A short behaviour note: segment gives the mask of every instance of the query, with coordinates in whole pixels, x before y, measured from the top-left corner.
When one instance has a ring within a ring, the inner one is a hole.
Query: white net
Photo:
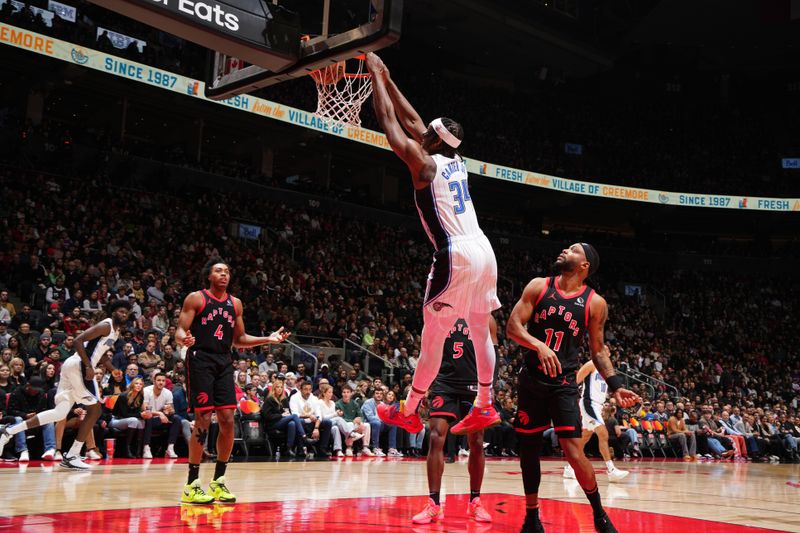
[[[372,90],[371,75],[366,71],[364,58],[360,57],[353,60],[357,65],[355,72],[347,72],[347,64],[343,61],[311,72],[310,76],[314,79],[318,92],[318,106],[315,112],[316,116],[331,124],[361,126],[360,113],[363,104],[371,94]]]

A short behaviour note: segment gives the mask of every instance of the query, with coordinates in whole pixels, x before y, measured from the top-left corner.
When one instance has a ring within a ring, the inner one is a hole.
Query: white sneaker
[[[567,479],[576,479],[575,473],[572,467],[569,464],[564,467],[563,472],[563,477]]]
[[[168,446],[165,454],[167,458],[178,458],[178,454],[174,451],[174,447],[172,446]]]
[[[403,457],[403,454],[396,449],[393,448],[389,449],[389,450],[387,455],[390,457]]]
[[[384,457],[387,455],[379,448],[375,448],[377,449],[373,450],[373,455],[377,457]]]
[[[22,451],[19,457],[18,461],[21,462],[29,462],[30,460],[29,453],[27,450],[23,451]]]
[[[347,447],[345,454],[346,457],[353,457],[354,454],[353,453],[352,447]]]
[[[54,460],[55,456],[55,452],[56,453],[54,449],[47,449],[42,455],[41,459],[44,461],[50,461]]]
[[[365,446],[364,446],[361,453],[362,456],[374,457],[375,455],[371,449]]]
[[[363,438],[363,434],[354,431],[352,432],[351,432],[349,436],[352,441],[354,442],[359,440]]]
[[[63,459],[62,452],[60,451],[56,451],[54,457],[54,461],[60,461]]]
[[[94,449],[92,449],[87,452],[86,457],[87,459],[92,460],[102,460],[103,456],[97,451]]]
[[[629,475],[630,471],[620,470],[615,468],[607,473],[609,482],[616,482],[620,481]]]
[[[68,455],[64,455],[60,464],[60,466],[67,469],[86,470],[90,470],[90,466],[85,463],[77,456],[72,457]]]
[[[151,459],[153,458],[151,450],[149,445],[147,445],[143,447],[143,451],[142,458],[145,459]]]
[[[342,451],[341,450],[337,450],[334,452],[334,456],[337,457],[344,457],[344,455]]]
[[[465,449],[461,448],[458,452],[458,456],[463,457],[468,457],[469,455],[469,451]]]

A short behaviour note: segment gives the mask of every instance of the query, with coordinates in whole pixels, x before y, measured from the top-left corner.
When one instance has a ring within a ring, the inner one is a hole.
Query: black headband
[[[592,276],[599,268],[600,261],[598,252],[596,250],[591,244],[585,243],[580,243],[585,255],[586,259],[590,264],[588,276]]]

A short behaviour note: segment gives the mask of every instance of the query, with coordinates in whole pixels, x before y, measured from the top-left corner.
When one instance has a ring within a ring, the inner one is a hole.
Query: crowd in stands
[[[198,273],[207,256],[218,254],[230,261],[234,273],[230,291],[242,299],[249,331],[263,335],[285,325],[296,343],[332,338],[338,347],[347,339],[380,357],[391,374],[374,365],[367,376],[363,351],[351,350],[327,356],[322,348],[311,361],[283,348],[233,353],[242,416],[255,416],[265,424],[266,437],[278,435],[283,454],[411,456],[422,454],[426,437],[383,426],[375,415],[375,403],[404,399],[419,357],[421,322],[420,304],[432,249],[421,231],[283,205],[278,201],[255,200],[237,192],[177,196],[113,188],[101,178],[77,180],[6,168],[0,170],[2,225],[0,245],[0,394],[5,394],[5,420],[25,417],[50,406],[61,363],[73,350],[75,336],[96,321],[110,301],[123,297],[134,304],[130,321],[114,349],[112,373],[99,368],[96,375],[108,400],[95,436],[96,456],[103,452],[104,435],[118,433],[125,443],[117,454],[175,456],[192,429],[185,396],[185,366],[173,335],[184,295],[202,286]],[[606,333],[616,366],[631,377],[630,386],[647,400],[635,411],[607,408],[607,423],[620,454],[665,453],[675,448],[681,456],[748,457],[764,460],[797,460],[800,356],[791,340],[800,288],[793,279],[714,272],[669,271],[655,267],[647,271],[609,261],[593,282],[609,302],[610,318]],[[512,425],[522,353],[504,334],[506,320],[516,295],[502,283],[498,292],[504,307],[497,312],[499,369],[495,398],[505,423],[486,435],[487,453],[510,457],[516,453]],[[522,282],[548,272],[548,257],[495,244],[501,275]],[[228,221],[241,218],[257,220],[280,236],[254,241],[232,238],[227,231]],[[620,279],[635,279],[667,295],[663,303],[620,292]],[[60,450],[64,426],[42,430],[43,453]],[[24,438],[10,454],[26,458]],[[283,245],[287,241],[296,247],[293,260]],[[70,418],[80,420],[82,409],[76,405]],[[155,450],[154,435],[167,446]]]
[[[761,84],[744,77],[730,81],[728,91],[722,91],[718,75],[684,73],[672,80],[660,72],[652,75],[647,66],[631,70],[621,68],[590,80],[573,80],[558,84],[516,81],[515,86],[491,87],[459,78],[455,83],[447,82],[447,57],[425,53],[429,63],[422,67],[416,55],[388,50],[384,53],[393,76],[423,117],[450,116],[463,123],[467,135],[463,150],[468,157],[563,177],[661,190],[762,196],[800,196],[796,169],[782,169],[781,158],[798,156],[793,151],[800,140],[797,106],[792,105],[797,85],[771,79]],[[7,1],[0,13],[0,20],[76,43],[193,77],[202,79],[206,50],[82,0],[68,3],[78,9],[75,23],[55,17],[50,28],[29,8],[14,12]],[[316,91],[306,78],[273,86],[261,92],[266,98],[310,111],[316,108]],[[134,41],[125,49],[115,48],[104,34],[98,35],[97,28],[106,28],[147,42],[141,51]],[[378,130],[370,105],[362,111],[364,126]],[[47,0],[30,0],[28,5],[48,9]]]

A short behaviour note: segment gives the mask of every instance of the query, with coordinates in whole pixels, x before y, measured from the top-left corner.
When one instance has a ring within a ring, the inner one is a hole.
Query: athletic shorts
[[[60,403],[67,400],[71,404],[79,403],[86,406],[98,403],[99,394],[97,384],[95,380],[85,380],[85,367],[79,355],[75,354],[66,359],[61,368],[60,375],[60,379],[54,401]]]
[[[433,389],[432,388],[429,399],[430,405],[430,417],[447,419],[449,423],[454,423],[463,419],[469,412],[472,407],[476,397],[476,393],[472,392],[464,394],[460,394]]]
[[[484,234],[474,236],[452,237],[448,246],[442,247],[434,253],[432,266],[429,274],[423,307],[434,304],[433,309],[445,316],[456,315],[466,318],[469,313],[489,313],[501,307],[497,294],[497,263],[491,244]]]
[[[215,354],[189,349],[185,360],[187,369],[187,390],[190,409],[196,412],[209,410],[226,408],[235,409],[237,405],[234,383],[234,373],[230,353],[220,354]]]
[[[604,425],[601,416],[602,408],[603,406],[594,402],[584,400],[579,403],[583,430],[592,432],[598,427]]]
[[[579,438],[582,434],[581,414],[579,407],[579,392],[574,373],[561,377],[562,383],[546,383],[528,374],[526,368],[519,375],[519,402],[517,415],[514,422],[515,431],[521,434],[536,434],[549,429],[552,425],[557,435],[563,438]]]

